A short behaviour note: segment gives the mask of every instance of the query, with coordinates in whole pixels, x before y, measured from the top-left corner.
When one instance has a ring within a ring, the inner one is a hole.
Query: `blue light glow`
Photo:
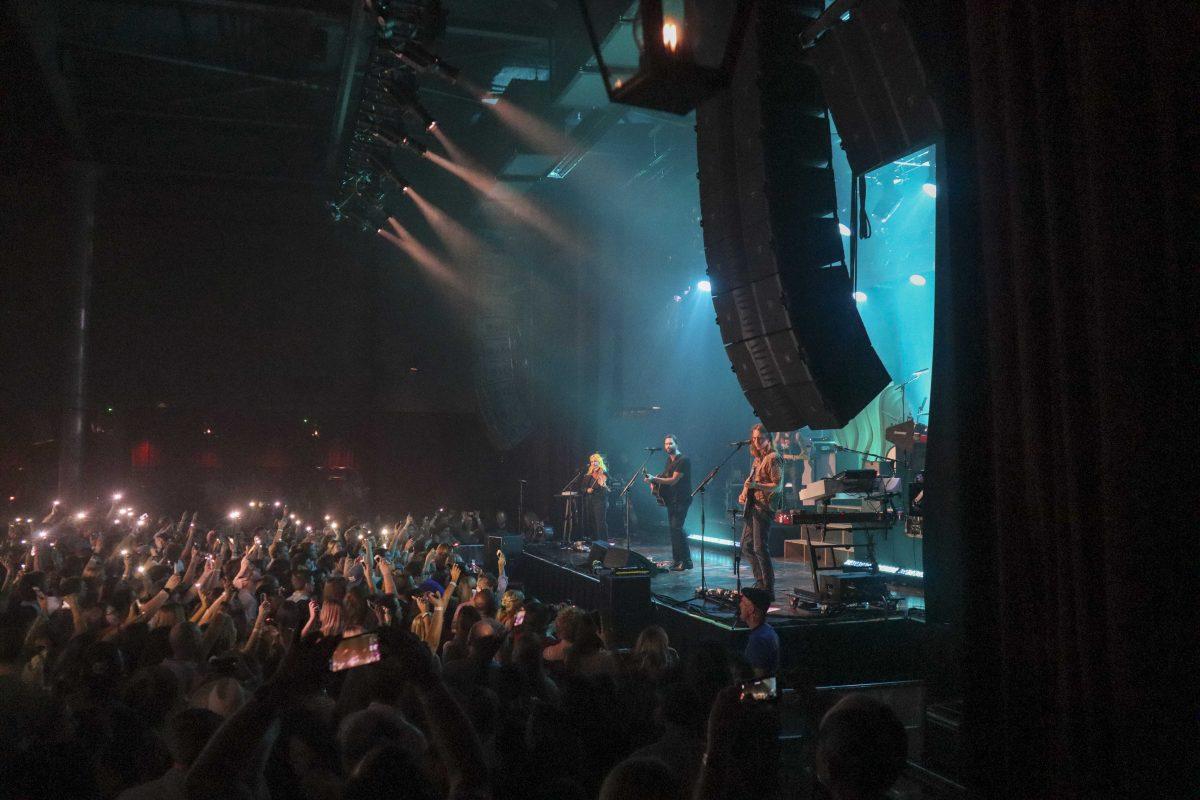
[[[868,298],[866,293],[861,291],[855,291],[852,295],[853,299],[858,303],[865,303]]]
[[[927,282],[926,278],[920,274],[914,274],[909,277],[909,283],[915,286],[925,286]]]
[[[850,237],[852,232],[850,228],[844,223],[839,223],[838,227],[840,234],[844,237]]]
[[[689,540],[698,541],[702,540],[707,544],[730,547],[735,548],[740,546],[738,542],[728,539],[710,536],[702,536],[698,534],[691,534],[687,536]]]
[[[928,196],[932,198],[936,198],[937,192],[937,188],[935,184],[931,183],[924,183],[921,188],[923,193]]]
[[[696,287],[698,291],[707,293],[712,291],[711,281],[706,280],[702,280],[697,283]]]

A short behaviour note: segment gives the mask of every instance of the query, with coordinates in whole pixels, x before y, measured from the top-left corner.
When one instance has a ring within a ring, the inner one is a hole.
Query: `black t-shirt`
[[[670,456],[665,466],[659,477],[667,478],[676,472],[682,473],[680,479],[672,485],[660,485],[660,494],[668,505],[678,506],[690,503],[691,487],[690,459],[685,456]]]

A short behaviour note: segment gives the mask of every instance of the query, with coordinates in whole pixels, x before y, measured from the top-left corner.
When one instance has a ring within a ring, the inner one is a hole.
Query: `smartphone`
[[[336,647],[330,660],[330,669],[334,672],[342,671],[369,664],[378,662],[381,657],[377,633],[367,633],[342,639]]]
[[[775,676],[748,682],[742,684],[739,699],[743,701],[750,702],[773,700],[778,697]]]

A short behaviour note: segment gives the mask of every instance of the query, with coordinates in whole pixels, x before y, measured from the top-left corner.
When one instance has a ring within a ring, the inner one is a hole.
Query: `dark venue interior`
[[[0,43],[0,798],[495,798],[919,800],[1200,796],[1195,592],[1200,580],[1192,481],[1197,335],[1197,5],[851,0],[4,0]]]

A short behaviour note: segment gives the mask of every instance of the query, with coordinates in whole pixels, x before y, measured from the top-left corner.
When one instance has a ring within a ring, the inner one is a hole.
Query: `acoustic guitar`
[[[658,505],[666,507],[667,503],[661,492],[661,484],[650,482],[649,485],[652,493]],[[651,477],[648,471],[643,466],[642,471],[644,478],[648,479]]]

